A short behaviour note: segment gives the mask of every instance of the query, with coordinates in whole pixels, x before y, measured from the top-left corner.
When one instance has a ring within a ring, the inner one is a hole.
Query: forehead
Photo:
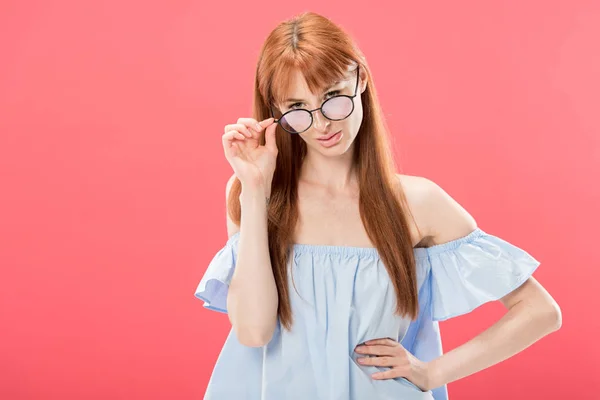
[[[326,90],[337,84],[343,84],[352,79],[352,72],[349,68],[342,74],[329,73],[327,76],[306,74],[300,69],[296,68],[288,70],[284,79],[280,79],[279,82],[286,82],[278,86],[275,95],[277,104],[284,104],[289,98],[298,99],[310,99],[312,96],[317,98]]]
[[[290,98],[299,99],[305,99],[309,98],[314,95],[316,96],[319,91],[325,90],[327,85],[323,82],[320,83],[316,93],[312,93],[311,89],[308,84],[307,80],[303,73],[298,69],[294,69],[290,74],[289,80],[289,84],[285,91],[282,94],[282,102],[286,101]]]

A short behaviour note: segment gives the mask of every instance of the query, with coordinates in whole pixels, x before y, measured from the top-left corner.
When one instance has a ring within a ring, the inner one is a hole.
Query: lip
[[[342,131],[340,131],[332,135],[328,135],[331,137],[327,140],[318,140],[320,145],[326,148],[329,148],[337,145],[341,141],[344,134]]]
[[[318,138],[317,140],[325,141],[336,135],[336,134],[340,132],[340,131],[336,132],[330,134],[325,137]]]

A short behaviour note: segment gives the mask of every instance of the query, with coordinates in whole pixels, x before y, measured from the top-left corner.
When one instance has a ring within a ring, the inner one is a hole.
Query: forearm
[[[520,302],[507,311],[504,316],[493,325],[469,341],[434,360],[429,363],[430,373],[430,387],[435,388],[470,375],[505,360],[526,348],[548,334],[558,329],[559,324],[556,310],[546,305],[540,305],[536,303]]]
[[[239,341],[243,344],[255,347],[265,345],[270,339],[276,326],[278,302],[277,290],[270,260],[267,229],[267,207],[264,188],[258,187],[253,189],[243,188],[240,195],[241,211],[240,234],[236,266],[230,284],[227,300],[228,315]]]

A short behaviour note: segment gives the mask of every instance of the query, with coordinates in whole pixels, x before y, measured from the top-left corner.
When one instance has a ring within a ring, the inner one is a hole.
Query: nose
[[[319,110],[314,113],[313,114],[313,123],[316,130],[325,132],[331,121],[324,117],[320,110]]]

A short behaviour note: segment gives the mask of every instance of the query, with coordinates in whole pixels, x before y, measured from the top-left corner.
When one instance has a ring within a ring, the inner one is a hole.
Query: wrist
[[[427,390],[431,390],[440,386],[444,385],[443,379],[440,375],[439,371],[436,366],[435,360],[426,363],[426,380]]]
[[[262,184],[256,184],[254,185],[242,185],[242,189],[239,197],[241,203],[258,201],[268,203],[270,195],[269,190]]]

